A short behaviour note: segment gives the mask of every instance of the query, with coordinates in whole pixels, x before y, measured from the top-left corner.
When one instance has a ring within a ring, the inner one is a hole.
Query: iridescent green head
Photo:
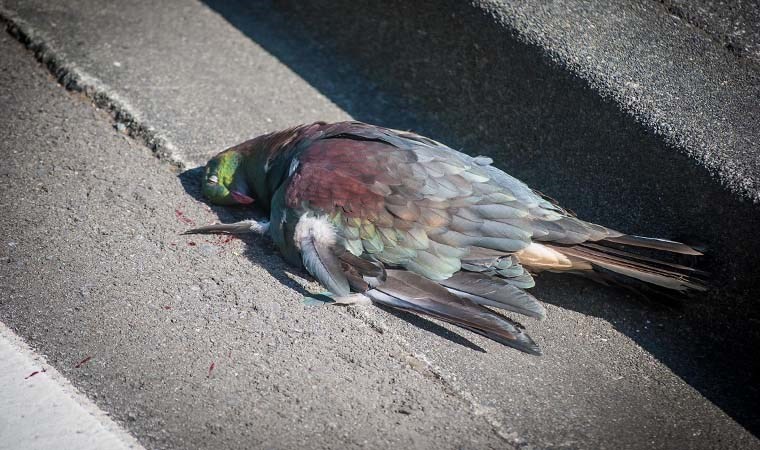
[[[219,154],[210,160],[205,167],[204,176],[202,184],[202,191],[205,197],[215,204],[226,205],[248,204],[253,203],[254,199],[249,196],[249,191],[245,177],[245,173],[241,166],[243,159],[242,155],[231,148]]]

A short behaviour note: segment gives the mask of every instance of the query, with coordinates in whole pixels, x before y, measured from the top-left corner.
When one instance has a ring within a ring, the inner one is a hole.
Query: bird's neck
[[[256,196],[257,204],[268,212],[271,208],[271,200],[276,191],[281,187],[288,177],[291,164],[298,151],[298,145],[305,133],[318,124],[314,124],[296,127],[286,130],[257,137],[250,142],[249,151],[244,156],[245,160],[243,165],[246,170],[246,179],[248,186]]]

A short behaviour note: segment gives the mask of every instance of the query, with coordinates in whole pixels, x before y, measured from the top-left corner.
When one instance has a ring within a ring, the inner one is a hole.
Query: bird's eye
[[[218,182],[218,178],[216,175],[212,175],[207,179],[208,183],[213,184],[217,184]]]

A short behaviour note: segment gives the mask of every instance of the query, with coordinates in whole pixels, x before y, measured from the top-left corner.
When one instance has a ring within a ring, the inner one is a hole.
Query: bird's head
[[[250,204],[255,201],[250,195],[249,187],[245,179],[245,173],[241,166],[243,158],[241,154],[233,149],[229,149],[212,158],[206,165],[202,185],[202,191],[205,197],[215,204],[226,205]]]

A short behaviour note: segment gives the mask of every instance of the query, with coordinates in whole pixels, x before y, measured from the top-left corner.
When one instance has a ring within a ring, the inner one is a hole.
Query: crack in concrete
[[[458,398],[469,406],[472,414],[477,417],[482,417],[491,427],[496,435],[514,449],[522,449],[528,447],[527,441],[519,437],[518,432],[506,430],[503,423],[496,418],[497,409],[480,404],[474,395],[456,381],[456,377],[441,367],[433,363],[425,354],[411,351],[412,345],[404,338],[391,332],[384,324],[382,320],[364,308],[348,307],[348,311],[354,317],[364,322],[377,332],[391,339],[401,347],[409,351],[404,354],[398,354],[390,355],[400,361],[409,365],[411,369],[416,371],[426,377],[438,382],[448,394]]]
[[[65,55],[50,44],[44,33],[35,30],[25,21],[0,5],[0,22],[4,23],[5,30],[34,54],[35,58],[47,69],[66,90],[79,93],[87,97],[99,108],[107,111],[115,124],[123,124],[128,135],[138,140],[151,150],[160,160],[168,162],[180,169],[184,169],[188,163],[176,154],[177,148],[166,136],[154,127],[143,121],[139,112],[117,93],[101,80],[83,70],[73,62],[66,59]]]
[[[715,28],[706,22],[706,20],[698,15],[688,11],[685,8],[671,0],[657,0],[659,4],[663,6],[668,13],[682,20],[697,29],[738,59],[752,65],[757,69],[760,69],[760,60],[757,59],[757,55],[753,54],[752,43],[739,38],[742,35],[732,34]]]

